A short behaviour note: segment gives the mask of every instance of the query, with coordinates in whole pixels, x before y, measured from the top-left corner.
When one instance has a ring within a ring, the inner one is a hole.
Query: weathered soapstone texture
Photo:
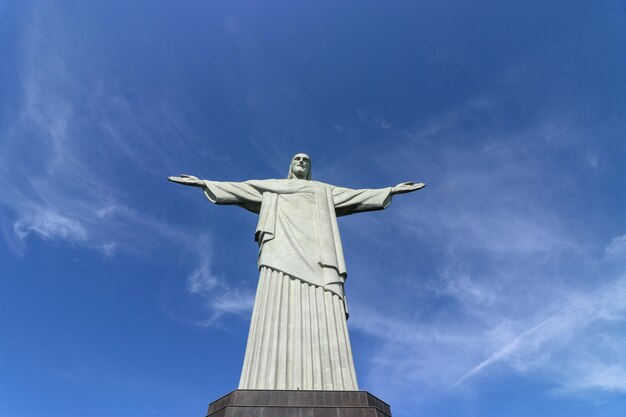
[[[423,188],[424,184],[405,183],[382,189],[348,189],[311,180],[311,162],[307,154],[297,154],[292,159],[287,179],[252,180],[243,182],[222,182],[203,180],[187,175],[169,178],[173,182],[200,187],[210,202],[220,205],[236,205],[260,215],[254,237],[259,245],[258,265],[260,274],[239,388],[270,390],[358,390],[346,320],[348,316],[344,285],[347,274],[336,217],[369,211],[382,210],[390,204],[392,195],[414,191]]]

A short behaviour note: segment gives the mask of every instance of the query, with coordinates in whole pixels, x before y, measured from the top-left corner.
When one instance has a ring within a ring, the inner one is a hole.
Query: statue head
[[[311,180],[311,163],[310,159],[308,155],[303,153],[295,154],[291,160],[288,177],[288,179],[302,179]]]

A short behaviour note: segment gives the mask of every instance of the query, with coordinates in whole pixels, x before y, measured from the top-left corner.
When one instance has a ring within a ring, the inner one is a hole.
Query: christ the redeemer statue
[[[347,189],[311,180],[311,162],[308,155],[300,153],[292,157],[288,179],[251,180],[243,182],[219,182],[199,179],[188,174],[167,179],[180,184],[200,187],[210,202],[221,205],[237,205],[260,215],[254,238],[259,244],[258,264],[260,276],[254,305],[239,389],[288,390],[358,390],[346,321],[348,316],[344,292],[344,284],[347,274],[336,217],[362,212],[385,209],[390,203],[393,195],[422,189],[426,184],[408,182],[382,189]]]

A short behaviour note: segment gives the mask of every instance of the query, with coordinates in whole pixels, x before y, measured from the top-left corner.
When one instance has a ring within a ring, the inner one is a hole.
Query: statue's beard
[[[305,179],[306,179],[308,172],[308,170],[302,167],[299,167],[297,166],[292,169],[292,173],[296,178]]]

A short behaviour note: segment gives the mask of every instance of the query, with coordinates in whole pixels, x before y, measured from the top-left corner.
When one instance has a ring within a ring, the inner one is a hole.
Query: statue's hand
[[[427,185],[424,183],[404,182],[392,187],[391,194],[401,194],[416,191],[425,187]]]
[[[192,175],[182,174],[179,175],[181,176],[169,176],[167,179],[170,181],[181,184],[191,186],[204,187],[204,182],[198,178]]]

